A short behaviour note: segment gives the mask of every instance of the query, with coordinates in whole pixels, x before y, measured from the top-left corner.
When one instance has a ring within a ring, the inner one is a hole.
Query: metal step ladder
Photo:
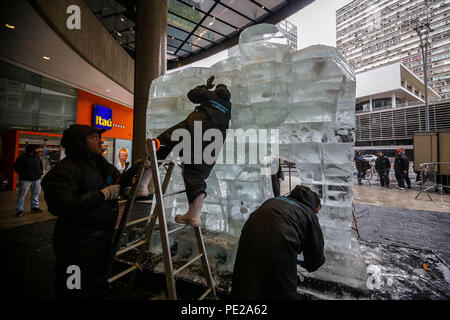
[[[168,231],[165,211],[164,198],[186,192],[184,190],[166,194],[167,188],[174,168],[176,163],[172,161],[157,161],[155,141],[147,138],[146,147],[147,159],[151,161],[152,179],[155,188],[156,204],[153,213],[149,216],[128,222],[127,221],[128,214],[132,211],[133,205],[137,202],[142,202],[151,204],[153,200],[136,201],[136,189],[143,176],[147,160],[141,167],[138,172],[138,178],[137,183],[134,183],[118,226],[114,233],[108,273],[108,282],[110,283],[131,272],[138,270],[142,271],[142,261],[145,256],[145,252],[148,247],[156,220],[158,220],[159,230],[163,252],[163,257],[167,288],[168,294],[168,298],[172,300],[177,300],[177,296],[175,284],[175,276],[198,259],[201,259],[208,288],[198,299],[202,301],[208,294],[212,293],[214,298],[217,299],[214,282],[210,268],[200,227],[193,227],[199,252],[198,255],[177,270],[173,269],[172,260],[169,243],[169,235],[183,229],[191,226],[185,225]],[[148,221],[145,227],[145,237],[144,239],[124,248],[118,250],[121,236],[124,228],[144,221]],[[127,262],[132,266],[127,269],[113,276],[110,277],[114,261],[126,262],[126,261],[117,257],[137,247],[140,249],[137,258],[135,262]],[[167,170],[162,186],[161,183],[159,169],[161,165]],[[130,280],[130,285],[132,286],[136,278],[137,273],[135,271]],[[158,166],[154,165],[158,162]]]

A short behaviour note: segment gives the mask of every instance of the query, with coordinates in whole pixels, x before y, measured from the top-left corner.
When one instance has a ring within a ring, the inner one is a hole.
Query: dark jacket
[[[312,191],[305,187],[297,186],[288,197],[278,197],[267,200],[256,210],[251,214],[242,229],[233,273],[232,299],[298,299],[296,292],[297,284],[297,255],[303,252],[304,260],[303,265],[310,273],[316,270],[326,261],[323,253],[324,245],[324,239],[315,209],[318,205],[315,200]]]
[[[32,156],[26,153],[24,153],[17,158],[14,167],[15,170],[19,175],[20,180],[31,181],[35,181],[40,179],[43,173],[43,165],[42,161],[38,155]]]
[[[408,171],[409,169],[409,161],[407,157],[405,156],[396,156],[394,161],[394,170],[399,172]]]
[[[391,167],[391,164],[389,158],[386,156],[381,156],[383,157],[378,157],[375,163],[375,168],[377,172],[380,172],[389,171]]]
[[[356,169],[359,171],[365,171],[371,168],[371,166],[369,162],[362,157],[362,155],[355,154],[354,158]]]
[[[198,86],[190,91],[187,95],[188,99],[195,104],[200,104],[196,109],[197,111],[201,111],[206,114],[209,120],[216,125],[212,126],[220,129],[224,128],[228,128],[229,122],[231,118],[231,110],[230,93],[226,88],[221,86],[217,87],[215,91],[210,91],[204,86]]]
[[[117,217],[116,209],[117,201],[104,201],[104,197],[100,190],[115,181],[120,173],[114,166],[101,156],[95,156],[88,151],[86,143],[86,137],[97,129],[82,125],[72,125],[69,129],[65,129],[61,144],[65,149],[66,157],[52,168],[43,179],[42,184],[45,199],[50,213],[58,217],[54,232],[54,241],[56,245],[68,245],[76,243],[88,243],[100,238],[110,237],[114,229]]]

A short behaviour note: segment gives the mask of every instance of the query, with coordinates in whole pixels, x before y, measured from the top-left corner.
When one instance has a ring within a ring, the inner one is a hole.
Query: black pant
[[[366,170],[358,170],[358,184],[362,184],[361,181],[363,179],[365,179]]]
[[[390,183],[389,176],[389,171],[379,171],[378,173],[380,178],[380,182],[381,186],[384,186],[389,187]]]
[[[108,256],[111,244],[111,238],[109,238],[98,239],[87,244],[66,244],[54,243],[56,257],[55,270],[56,275],[55,288],[55,298],[58,300],[102,300],[109,294],[109,287],[107,280]],[[68,289],[68,282],[73,283],[74,272],[68,273],[69,266],[78,266],[80,271],[81,289]]]
[[[398,182],[398,186],[404,188],[405,186],[405,180],[409,188],[411,186],[411,182],[409,178],[408,172],[406,173],[405,173],[402,171],[395,171],[395,175]]]

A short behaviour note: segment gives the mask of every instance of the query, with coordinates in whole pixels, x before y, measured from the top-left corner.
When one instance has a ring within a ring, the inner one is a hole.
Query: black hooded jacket
[[[381,172],[389,171],[391,167],[391,165],[390,161],[388,157],[383,155],[382,157],[378,157],[375,163],[375,167],[376,171]]]
[[[213,128],[224,129],[228,128],[229,122],[231,118],[231,103],[230,101],[231,97],[230,93],[226,87],[222,85],[217,85],[215,90],[211,91],[206,88],[206,86],[202,85],[190,90],[187,96],[190,101],[196,104],[201,104],[196,109],[207,115],[209,121],[214,122]]]
[[[14,167],[15,170],[19,175],[20,180],[31,181],[35,181],[40,179],[43,173],[43,164],[41,158],[37,155],[32,155],[31,156],[29,152],[25,152],[17,158]]]
[[[321,203],[317,203],[313,192],[307,187],[297,186],[288,197],[277,197],[267,200],[256,210],[250,216],[244,225],[241,234],[233,274],[232,299],[297,299],[296,289],[297,285],[297,255],[303,252],[304,260],[302,266],[310,272],[317,270],[326,260],[323,253],[324,245],[324,239],[315,209]]]
[[[104,195],[99,191],[116,180],[120,173],[114,166],[101,156],[96,156],[87,150],[86,137],[93,133],[100,133],[104,131],[85,125],[72,125],[69,129],[65,130],[61,143],[65,150],[67,156],[50,170],[44,178],[41,184],[44,191],[44,195],[50,213],[58,217],[54,233],[54,240],[55,244],[87,243],[100,238],[111,236],[114,229],[117,217],[117,213],[115,209],[117,205],[116,201],[104,201]]]

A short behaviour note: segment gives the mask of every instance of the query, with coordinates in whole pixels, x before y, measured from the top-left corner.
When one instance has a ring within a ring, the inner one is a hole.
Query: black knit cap
[[[98,129],[94,127],[87,125],[73,124],[67,129],[63,132],[63,136],[61,142],[61,146],[65,148],[65,154],[75,156],[75,155],[82,156],[87,156],[89,153],[86,142],[86,137],[96,132],[101,138],[101,134],[107,130],[103,129]]]

